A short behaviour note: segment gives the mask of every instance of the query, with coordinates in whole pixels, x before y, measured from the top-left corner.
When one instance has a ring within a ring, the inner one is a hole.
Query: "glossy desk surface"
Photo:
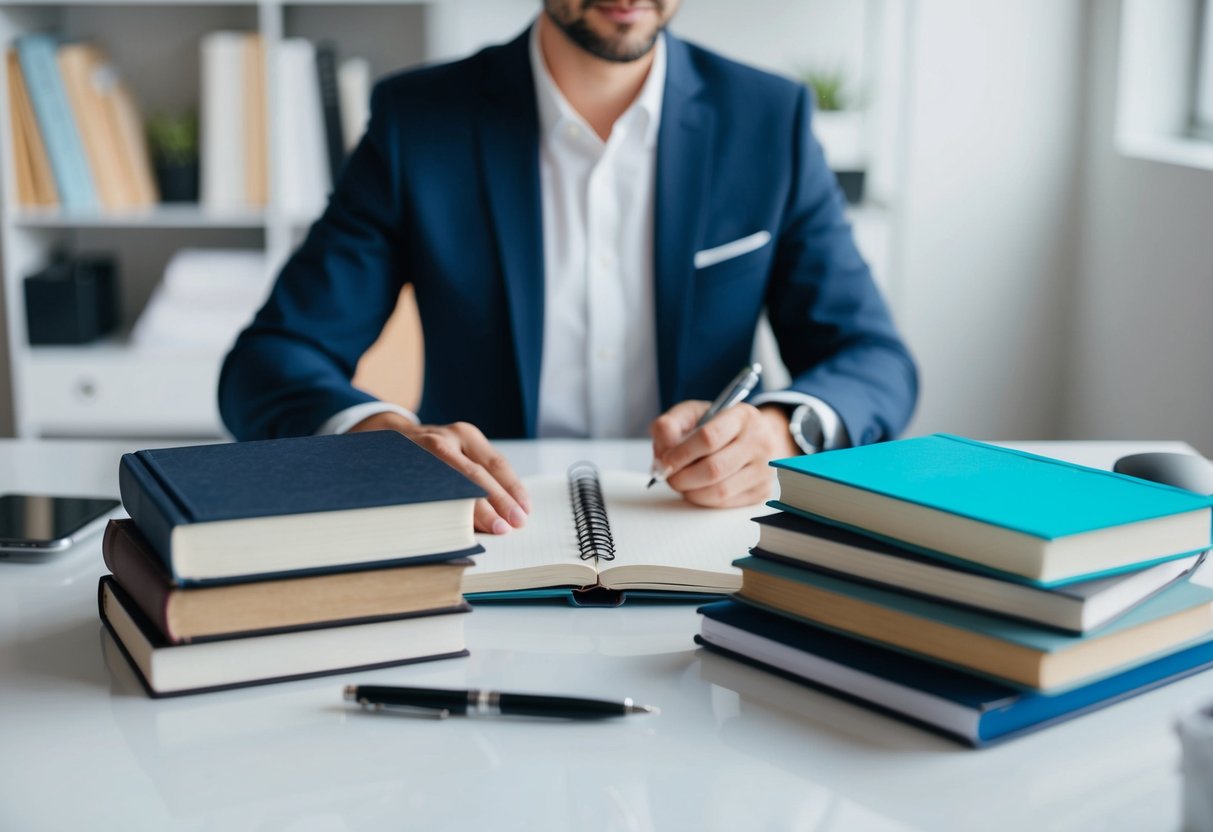
[[[701,651],[691,641],[699,625],[693,606],[630,606],[618,609],[518,606],[481,607],[466,619],[470,658],[157,702],[144,696],[125,665],[109,666],[95,607],[96,579],[104,570],[95,538],[47,563],[0,563],[0,829],[242,830],[481,829],[737,830],[742,829],[1174,829],[1180,825],[1179,745],[1172,727],[1174,715],[1195,701],[1213,699],[1213,675],[1208,673],[1001,747],[975,752],[893,720]],[[478,719],[431,720],[363,714],[341,702],[341,685],[352,682],[551,691],[632,698],[662,707],[662,715],[590,724]],[[0,490],[117,494],[116,466],[122,443],[0,440]],[[521,473],[560,470],[576,458],[593,458],[603,467],[648,467],[645,443],[502,443]],[[1179,443],[1100,443],[1020,443],[1019,446],[1098,466],[1134,450],[1187,448]]]

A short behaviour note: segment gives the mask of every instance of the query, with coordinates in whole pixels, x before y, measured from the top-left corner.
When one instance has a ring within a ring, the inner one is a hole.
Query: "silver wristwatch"
[[[792,411],[789,422],[789,428],[794,441],[804,454],[816,453],[821,450],[824,443],[824,433],[820,418],[812,406],[806,403],[799,405]]]

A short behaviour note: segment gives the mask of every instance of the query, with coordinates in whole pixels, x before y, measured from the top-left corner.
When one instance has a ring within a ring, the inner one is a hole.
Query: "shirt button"
[[[600,349],[598,352],[599,359],[604,362],[610,362],[614,360],[615,356],[615,352],[610,349]]]
[[[571,138],[575,139],[580,136],[581,131],[578,125],[574,124],[569,124],[566,130],[567,135]]]
[[[598,257],[598,261],[600,265],[604,268],[610,268],[612,261],[610,255],[603,254]]]

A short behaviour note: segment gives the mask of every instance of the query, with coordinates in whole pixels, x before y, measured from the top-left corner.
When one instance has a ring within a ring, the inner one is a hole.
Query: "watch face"
[[[820,451],[824,440],[823,431],[818,415],[809,404],[801,404],[793,412],[790,419],[789,426],[794,440],[804,453],[811,454]]]

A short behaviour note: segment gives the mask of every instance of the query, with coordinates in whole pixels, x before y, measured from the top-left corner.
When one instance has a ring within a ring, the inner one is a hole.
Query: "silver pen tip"
[[[344,687],[343,694],[344,701],[357,701],[357,686],[353,685],[348,685]]]
[[[627,703],[626,708],[626,713],[631,714],[641,714],[660,715],[660,710],[657,706],[641,705]]]

